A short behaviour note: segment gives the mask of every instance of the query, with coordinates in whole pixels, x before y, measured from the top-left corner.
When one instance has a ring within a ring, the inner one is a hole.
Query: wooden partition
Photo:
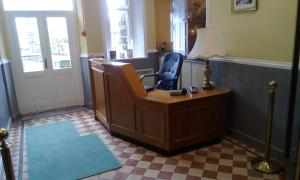
[[[211,91],[202,92],[192,95],[189,94],[175,97],[169,95],[167,91],[157,90],[146,92],[131,64],[121,63],[114,63],[102,60],[90,60],[91,72],[93,89],[94,101],[95,106],[94,110],[96,118],[106,123],[111,133],[125,136],[143,143],[145,143],[168,152],[210,140],[222,137],[227,122],[228,110],[228,99],[230,90],[226,87],[219,87]]]

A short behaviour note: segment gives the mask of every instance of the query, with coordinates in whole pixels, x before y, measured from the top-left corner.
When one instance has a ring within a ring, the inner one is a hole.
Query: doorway
[[[9,29],[9,36],[12,53],[11,54],[13,59],[12,63],[18,103],[19,109],[21,114],[25,114],[39,112],[47,110],[83,104],[82,86],[81,82],[79,61],[76,44],[74,16],[72,12],[62,11],[28,11],[24,12],[18,11],[16,12],[7,12],[7,16]]]

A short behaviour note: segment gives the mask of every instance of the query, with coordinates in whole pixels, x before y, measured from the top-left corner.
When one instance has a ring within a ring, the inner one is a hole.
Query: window
[[[180,52],[178,53],[186,54],[186,44],[185,40],[186,34],[185,19],[186,1],[180,0],[172,0],[171,19],[171,39],[173,43],[173,48],[175,52]]]
[[[132,49],[132,45],[133,41],[131,37],[130,38],[129,8],[129,4],[128,0],[107,0],[108,12],[109,21],[110,25],[110,38],[111,40],[110,45],[110,49],[112,50],[116,50],[117,54],[117,58],[127,58],[127,49]]]
[[[101,13],[102,19],[105,25],[103,30],[105,39],[105,46],[109,55],[109,51],[116,51],[116,58],[120,59],[124,58],[141,57],[145,57],[145,8],[145,0],[101,0]]]
[[[47,10],[52,10],[59,11],[57,10],[68,11],[72,11],[73,9],[73,4],[72,0],[3,0],[4,5],[4,9],[7,11],[33,11],[40,10],[38,11]]]

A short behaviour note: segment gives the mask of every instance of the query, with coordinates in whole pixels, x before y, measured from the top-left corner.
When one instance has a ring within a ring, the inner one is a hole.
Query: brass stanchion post
[[[263,173],[272,174],[274,174],[280,171],[281,171],[282,168],[280,164],[271,160],[270,159],[270,151],[272,135],[273,118],[274,108],[275,94],[275,90],[278,85],[276,81],[271,81],[269,84],[269,85],[271,89],[269,91],[269,100],[268,119],[267,126],[266,139],[265,150],[265,154],[263,158],[259,157],[252,160],[252,167],[257,170]]]
[[[7,139],[9,135],[8,131],[5,129],[1,128],[0,131],[1,149],[2,160],[3,162],[6,178],[8,180],[15,180],[14,172],[12,163],[11,156],[9,148],[10,145],[4,140]]]

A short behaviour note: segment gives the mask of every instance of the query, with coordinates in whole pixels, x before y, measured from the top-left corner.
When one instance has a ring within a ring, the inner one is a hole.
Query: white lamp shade
[[[197,29],[197,37],[193,48],[186,58],[190,59],[194,59],[201,58],[207,59],[212,57],[219,56],[221,57],[226,55],[226,53],[224,49],[222,47],[214,30],[215,29],[207,28],[203,28],[201,29]]]

